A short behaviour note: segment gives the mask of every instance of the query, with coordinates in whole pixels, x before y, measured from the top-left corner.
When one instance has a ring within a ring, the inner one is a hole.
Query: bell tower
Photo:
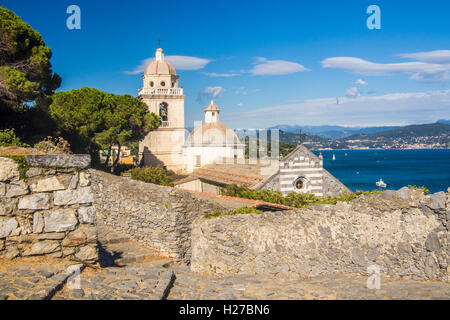
[[[171,63],[165,60],[163,50],[159,47],[156,51],[155,58],[146,68],[143,77],[143,86],[139,93],[139,97],[149,106],[149,111],[159,115],[161,119],[160,127],[156,130],[149,133],[139,145],[139,159],[141,164],[148,166],[160,166],[176,172],[184,169],[182,153],[182,147],[184,143],[185,134],[184,105],[185,96],[183,93],[183,88],[179,88],[179,77],[176,73],[175,69]]]

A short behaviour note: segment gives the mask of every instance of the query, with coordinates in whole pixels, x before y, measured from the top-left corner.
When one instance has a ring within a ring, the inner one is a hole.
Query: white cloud
[[[220,96],[221,93],[225,91],[226,90],[222,87],[220,86],[217,86],[213,87],[208,87],[204,88],[201,92],[198,93],[197,101],[200,103],[214,99]]]
[[[356,98],[361,96],[361,94],[358,88],[356,87],[352,87],[348,89],[347,89],[346,93],[346,97],[351,98]]]
[[[242,86],[236,90],[236,94],[248,95],[247,94],[249,93],[245,90],[247,89],[243,86]]]
[[[175,68],[179,70],[198,70],[204,68],[207,64],[211,62],[212,60],[202,58],[186,56],[166,56],[165,59],[171,63],[172,63]]]
[[[243,103],[238,103],[237,105],[238,107],[242,107],[243,105]]]
[[[207,64],[211,62],[211,60],[202,58],[186,56],[165,56],[165,60],[169,61],[175,68],[177,70],[198,70],[204,68]],[[151,57],[144,60],[142,60],[140,64],[131,71],[125,71],[126,74],[139,74],[144,72],[148,64],[156,58]]]
[[[411,75],[410,79],[416,81],[432,83],[439,82],[444,82],[450,79],[449,78],[450,64],[438,64],[422,62],[412,62],[388,64],[374,63],[359,58],[351,57],[335,57],[331,58],[328,58],[322,61],[323,68],[330,68],[348,71],[357,74],[371,76],[381,76],[401,74],[407,74]]]
[[[355,81],[354,84],[363,86],[367,85],[367,82],[361,79],[359,79]]]
[[[224,122],[241,122],[237,125],[249,126],[248,119],[252,120],[252,126],[265,127],[281,123],[319,125],[330,124],[354,126],[361,125],[378,125],[390,123],[402,123],[406,124],[419,123],[430,123],[442,118],[448,118],[448,113],[450,109],[450,90],[443,90],[439,91],[402,93],[395,93],[378,96],[361,96],[357,99],[344,97],[339,97],[339,104],[336,103],[336,97],[313,99],[296,103],[286,104],[252,110],[246,109],[242,111],[224,114]]]
[[[450,50],[435,50],[437,51],[420,52],[416,53],[402,54],[397,55],[400,57],[409,58],[420,61],[425,62],[443,64],[449,64],[450,62]]]
[[[235,73],[204,73],[207,75],[211,77],[233,77],[238,76],[241,74]]]
[[[297,72],[310,71],[302,65],[297,63],[283,60],[269,60],[265,58],[260,57],[256,57],[255,66],[250,71],[251,74],[256,75],[283,75],[297,73]]]

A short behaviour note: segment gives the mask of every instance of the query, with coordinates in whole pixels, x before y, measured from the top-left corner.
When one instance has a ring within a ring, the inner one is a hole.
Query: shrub
[[[429,194],[430,192],[430,190],[424,186],[419,186],[421,187],[414,185],[409,185],[408,188],[411,189],[418,189],[423,190],[425,195]]]
[[[163,168],[157,167],[141,167],[137,168],[133,168],[121,174],[130,173],[132,179],[155,184],[167,186],[173,186],[173,182],[172,179]]]
[[[243,207],[238,209],[224,213],[219,212],[221,211],[216,210],[209,214],[205,214],[204,217],[207,218],[211,218],[216,217],[229,215],[244,214],[250,214],[254,213],[257,214],[261,214],[264,212],[263,211],[256,209],[252,207]]]
[[[243,198],[255,200],[260,200],[271,203],[284,205],[297,208],[303,208],[310,205],[327,204],[335,204],[339,201],[343,201],[347,202],[362,194],[367,195],[380,193],[380,191],[359,191],[356,193],[350,193],[337,196],[317,196],[307,193],[300,193],[292,192],[284,196],[279,192],[268,190],[254,190],[250,189],[246,186],[228,185],[228,186],[221,188],[221,195]]]
[[[25,143],[22,142],[20,138],[16,136],[14,127],[13,129],[8,129],[0,130],[0,146],[6,147],[9,146],[25,147],[29,147],[29,145]]]
[[[71,154],[72,152],[71,151],[69,142],[64,139],[61,137],[56,138],[49,136],[43,140],[34,145],[34,148],[40,151],[47,152],[56,153],[67,154]]]

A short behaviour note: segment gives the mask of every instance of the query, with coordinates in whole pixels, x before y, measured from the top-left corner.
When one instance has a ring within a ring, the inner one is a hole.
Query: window
[[[152,80],[150,83],[150,87],[154,87],[154,82]]]
[[[172,82],[172,88],[176,87],[175,86],[175,82]]]
[[[159,115],[161,119],[162,122],[167,122],[168,120],[168,104],[165,102],[161,102],[159,106]]]
[[[201,156],[200,155],[196,155],[196,166],[199,167],[200,167],[201,163]]]
[[[165,82],[164,81],[160,81],[162,82],[160,83],[163,88],[165,86]]]
[[[295,190],[304,190],[306,187],[306,178],[302,177],[300,177],[296,179],[293,184]]]

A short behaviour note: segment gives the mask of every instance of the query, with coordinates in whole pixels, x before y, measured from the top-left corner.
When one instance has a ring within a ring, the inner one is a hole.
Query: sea
[[[396,190],[408,185],[425,186],[433,193],[441,191],[446,191],[450,184],[450,149],[415,149],[411,150],[385,149],[375,150],[331,150],[313,151],[317,155],[322,153],[324,160],[324,168],[337,178],[349,188],[353,191],[362,190],[367,191],[380,190],[375,183],[381,179],[387,184],[386,189]]]

